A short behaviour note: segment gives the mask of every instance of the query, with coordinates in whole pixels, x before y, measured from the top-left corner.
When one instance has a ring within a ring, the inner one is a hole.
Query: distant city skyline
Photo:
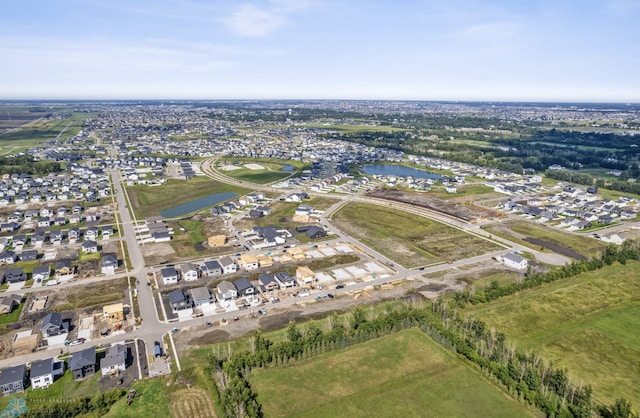
[[[59,99],[195,99],[340,99],[606,102],[640,102],[640,47],[640,0],[583,0],[517,2],[506,0],[399,1],[325,0],[198,1],[194,0],[64,0],[59,2],[28,0],[4,4],[0,19],[0,100]]]

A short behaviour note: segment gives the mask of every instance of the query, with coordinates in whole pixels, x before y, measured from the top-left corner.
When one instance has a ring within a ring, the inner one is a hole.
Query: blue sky
[[[293,99],[302,98],[371,99],[606,101],[640,102],[640,0],[437,0],[262,0],[258,1],[136,0],[23,0],[3,3],[0,15],[0,99]]]

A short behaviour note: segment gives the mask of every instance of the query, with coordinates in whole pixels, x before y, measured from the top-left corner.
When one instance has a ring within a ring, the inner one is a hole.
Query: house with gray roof
[[[71,370],[74,381],[95,374],[96,356],[96,352],[95,347],[89,347],[89,348],[73,353],[69,365],[69,369]]]
[[[24,391],[27,381],[27,370],[25,364],[21,364],[0,371],[0,391],[4,397],[5,396]]]

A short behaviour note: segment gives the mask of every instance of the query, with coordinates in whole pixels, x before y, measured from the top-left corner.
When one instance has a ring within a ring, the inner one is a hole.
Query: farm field
[[[203,197],[212,194],[225,191],[234,192],[240,195],[248,193],[249,190],[240,187],[224,184],[203,176],[199,176],[188,180],[180,180],[170,179],[166,184],[156,187],[151,187],[144,185],[138,185],[126,188],[134,212],[137,218],[142,219],[152,216],[157,216],[161,210],[165,209]]]
[[[342,350],[325,354],[286,366],[255,371],[250,381],[266,416],[317,417],[347,416],[352,417],[446,416],[469,417],[484,416],[501,417],[526,416],[531,414],[519,404],[508,397],[453,355],[440,347],[421,331],[411,329]]]
[[[445,261],[471,257],[499,249],[496,245],[475,236],[426,218],[381,206],[358,203],[349,203],[333,214],[332,220],[337,227],[384,255],[409,268]]]
[[[485,228],[489,232],[496,235],[513,241],[537,250],[548,252],[556,252],[574,258],[580,258],[596,256],[604,249],[606,244],[590,237],[567,233],[561,231],[557,229],[525,221],[519,221],[507,222]]]
[[[64,130],[63,134],[60,135],[60,139],[65,139],[77,134],[81,128],[83,120],[90,114],[78,112],[79,113],[70,113],[69,117],[62,119],[55,119],[49,120],[39,119],[31,121],[9,131],[0,134],[0,146],[7,152],[13,149],[24,149],[28,147],[43,143],[45,141],[55,139]]]
[[[542,357],[568,369],[570,377],[576,382],[593,385],[593,398],[608,404],[620,397],[626,397],[636,408],[640,403],[640,396],[635,381],[640,372],[640,335],[637,328],[637,319],[640,315],[640,262],[629,262],[625,265],[615,264],[596,272],[585,273],[578,276],[526,291],[483,305],[468,308],[466,312],[485,321],[487,325],[505,333],[521,349],[538,351]]]

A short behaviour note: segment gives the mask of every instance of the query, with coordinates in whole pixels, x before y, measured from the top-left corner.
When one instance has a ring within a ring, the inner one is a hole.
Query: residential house
[[[23,297],[19,295],[12,294],[4,296],[0,300],[0,314],[6,314],[10,313],[20,305],[22,298]]]
[[[182,289],[178,289],[173,291],[168,294],[169,302],[171,306],[173,311],[176,312],[187,309],[191,308],[191,304],[188,298]]]
[[[55,381],[55,376],[63,374],[64,368],[64,362],[55,362],[53,357],[52,358],[36,361],[31,364],[30,371],[30,375],[31,387],[34,389],[41,388],[45,388],[51,385]]]
[[[229,274],[237,272],[238,266],[235,261],[229,256],[225,256],[220,259],[219,262],[223,270],[223,274]]]
[[[109,239],[113,234],[113,227],[110,225],[106,225],[101,227],[101,231],[102,239],[105,240]]]
[[[282,288],[289,288],[294,287],[296,283],[294,279],[289,273],[282,271],[283,272],[278,272],[274,274],[274,278],[278,283],[281,289]]]
[[[118,266],[118,262],[117,255],[112,253],[107,253],[102,255],[101,265],[101,270],[102,274],[111,275],[115,274],[115,272]]]
[[[305,226],[296,228],[296,231],[305,233],[310,239],[316,239],[323,238],[327,236],[327,234],[325,230],[319,227],[312,225],[308,226]]]
[[[84,241],[81,245],[81,249],[83,253],[88,254],[94,253],[98,252],[98,247],[97,242],[92,240],[87,240],[89,241]]]
[[[182,276],[183,280],[188,281],[194,281],[198,279],[198,270],[194,264],[192,263],[185,263],[181,265]]]
[[[77,228],[71,228],[68,232],[68,237],[69,241],[73,242],[77,241],[80,237],[80,230]]]
[[[3,396],[25,391],[27,380],[27,369],[25,364],[21,364],[0,371],[0,390]]]
[[[38,266],[34,267],[32,274],[32,279],[37,283],[44,282],[44,281],[49,279],[51,270],[50,265],[41,265],[43,266]]]
[[[222,274],[222,267],[218,261],[214,260],[209,260],[211,261],[205,261],[203,266],[203,270],[204,274],[210,277],[213,277],[218,276]]]
[[[163,282],[166,285],[177,284],[178,282],[178,273],[174,267],[166,267],[168,268],[164,268],[160,271]]]
[[[27,280],[27,275],[25,271],[21,268],[12,268],[5,271],[3,278],[3,282],[7,282],[13,284],[13,283],[24,282]]]
[[[26,262],[30,261],[34,261],[36,260],[38,255],[38,251],[34,249],[30,249],[32,250],[27,250],[23,251],[20,255],[20,260]]]
[[[277,281],[274,276],[274,275],[267,273],[263,273],[261,274],[260,274],[258,279],[260,283],[260,284],[264,289],[266,292],[279,290],[280,287]]]
[[[95,374],[96,358],[96,351],[95,346],[80,351],[74,352],[69,363],[69,370],[70,368],[74,381]]]
[[[191,300],[196,307],[209,304],[213,302],[213,299],[207,287],[203,286],[201,287],[194,288],[190,290]]]
[[[225,281],[221,281],[217,286],[218,300],[227,300],[234,299],[238,297],[238,292],[235,286],[231,282]]]
[[[86,229],[84,237],[85,241],[88,240],[93,240],[93,241],[97,240],[98,236],[98,228],[96,227],[90,227]]]
[[[64,236],[62,230],[54,230],[50,232],[50,241],[52,245],[59,245],[62,243]]]
[[[116,344],[111,346],[110,346],[104,358],[100,359],[100,367],[102,376],[105,376],[117,374],[126,370],[128,349],[124,344]]]
[[[4,251],[4,252],[0,253],[0,265],[5,264],[12,264],[16,262],[17,261],[17,257],[14,251]]]
[[[251,283],[247,277],[243,277],[234,281],[233,284],[237,290],[239,297],[250,297],[258,293],[255,288]]]
[[[507,266],[513,268],[520,270],[526,269],[528,265],[528,260],[523,257],[517,254],[511,253],[507,253],[502,256],[503,263]]]
[[[66,334],[68,333],[69,325],[67,321],[63,321],[61,314],[56,312],[51,312],[43,318],[41,329],[42,337],[46,339],[50,337],[53,337]]]

